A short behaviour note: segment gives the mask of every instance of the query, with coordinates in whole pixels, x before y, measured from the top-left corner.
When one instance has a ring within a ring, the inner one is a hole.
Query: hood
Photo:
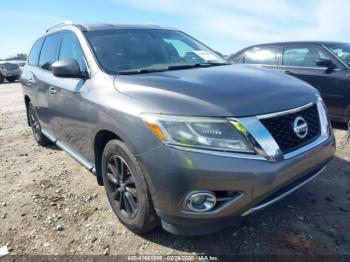
[[[120,92],[136,99],[137,104],[142,112],[189,116],[226,116],[237,117],[258,115],[287,110],[301,106],[316,100],[318,92],[314,88],[302,81],[288,75],[257,67],[240,65],[229,65],[204,68],[199,68],[131,75],[120,75],[115,78],[114,84],[116,89]]]

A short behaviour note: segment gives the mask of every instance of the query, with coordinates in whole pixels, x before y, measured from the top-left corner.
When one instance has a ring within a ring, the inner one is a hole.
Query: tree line
[[[23,53],[20,53],[15,56],[4,59],[0,59],[0,61],[6,61],[19,60],[23,61],[27,60],[27,54]]]

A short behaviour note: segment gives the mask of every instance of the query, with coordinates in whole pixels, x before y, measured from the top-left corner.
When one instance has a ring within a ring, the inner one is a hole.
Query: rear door
[[[38,105],[38,97],[37,88],[38,90],[37,81],[37,71],[39,70],[37,67],[38,62],[40,53],[43,43],[45,39],[46,38],[42,37],[35,42],[29,54],[27,63],[25,66],[26,70],[23,70],[23,72],[21,78],[21,82],[25,93],[28,93],[31,100],[31,102],[38,112],[39,103]]]
[[[320,45],[312,44],[285,44],[283,48],[281,63],[279,70],[294,76],[310,84],[319,90],[324,100],[329,112],[333,119],[336,119],[344,116],[344,103],[346,103],[343,93],[348,83],[346,70],[331,54]],[[320,59],[329,59],[335,64],[336,68],[332,70],[330,70],[324,67],[320,67],[315,63]]]
[[[255,46],[250,48],[243,52],[243,54],[239,57],[237,62],[240,63],[247,64],[273,69],[277,69],[277,67],[280,55],[280,46],[278,45],[263,45],[261,46]]]
[[[38,65],[35,71],[35,80],[37,99],[37,110],[43,129],[52,136],[53,135],[51,121],[54,116],[54,112],[49,108],[48,103],[48,99],[52,91],[55,87],[57,83],[54,77],[51,72],[51,65],[56,61],[58,52],[58,48],[61,36],[61,33],[55,33],[50,35],[46,36],[41,50],[39,58]]]

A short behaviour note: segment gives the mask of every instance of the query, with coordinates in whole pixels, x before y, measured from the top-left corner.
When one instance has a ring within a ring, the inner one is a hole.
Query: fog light
[[[188,208],[192,210],[192,211],[201,212],[209,211],[210,210],[215,206],[216,202],[216,198],[214,193],[210,192],[195,192],[190,194],[187,198],[187,204]]]

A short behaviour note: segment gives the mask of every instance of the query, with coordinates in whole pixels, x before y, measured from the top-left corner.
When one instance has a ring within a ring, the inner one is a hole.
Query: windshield
[[[13,70],[13,69],[17,69],[20,67],[16,64],[8,63],[2,63],[4,64],[0,64],[0,67],[4,69]]]
[[[114,74],[129,72],[144,73],[162,70],[184,69],[192,67],[205,66],[212,66],[216,65],[227,64],[226,60],[200,43],[180,32],[169,30],[147,29],[142,30],[138,29],[121,29],[115,30],[89,31],[85,33],[88,40],[100,65],[107,73]]]
[[[344,62],[348,65],[350,66],[350,44],[331,44],[326,46]]]

